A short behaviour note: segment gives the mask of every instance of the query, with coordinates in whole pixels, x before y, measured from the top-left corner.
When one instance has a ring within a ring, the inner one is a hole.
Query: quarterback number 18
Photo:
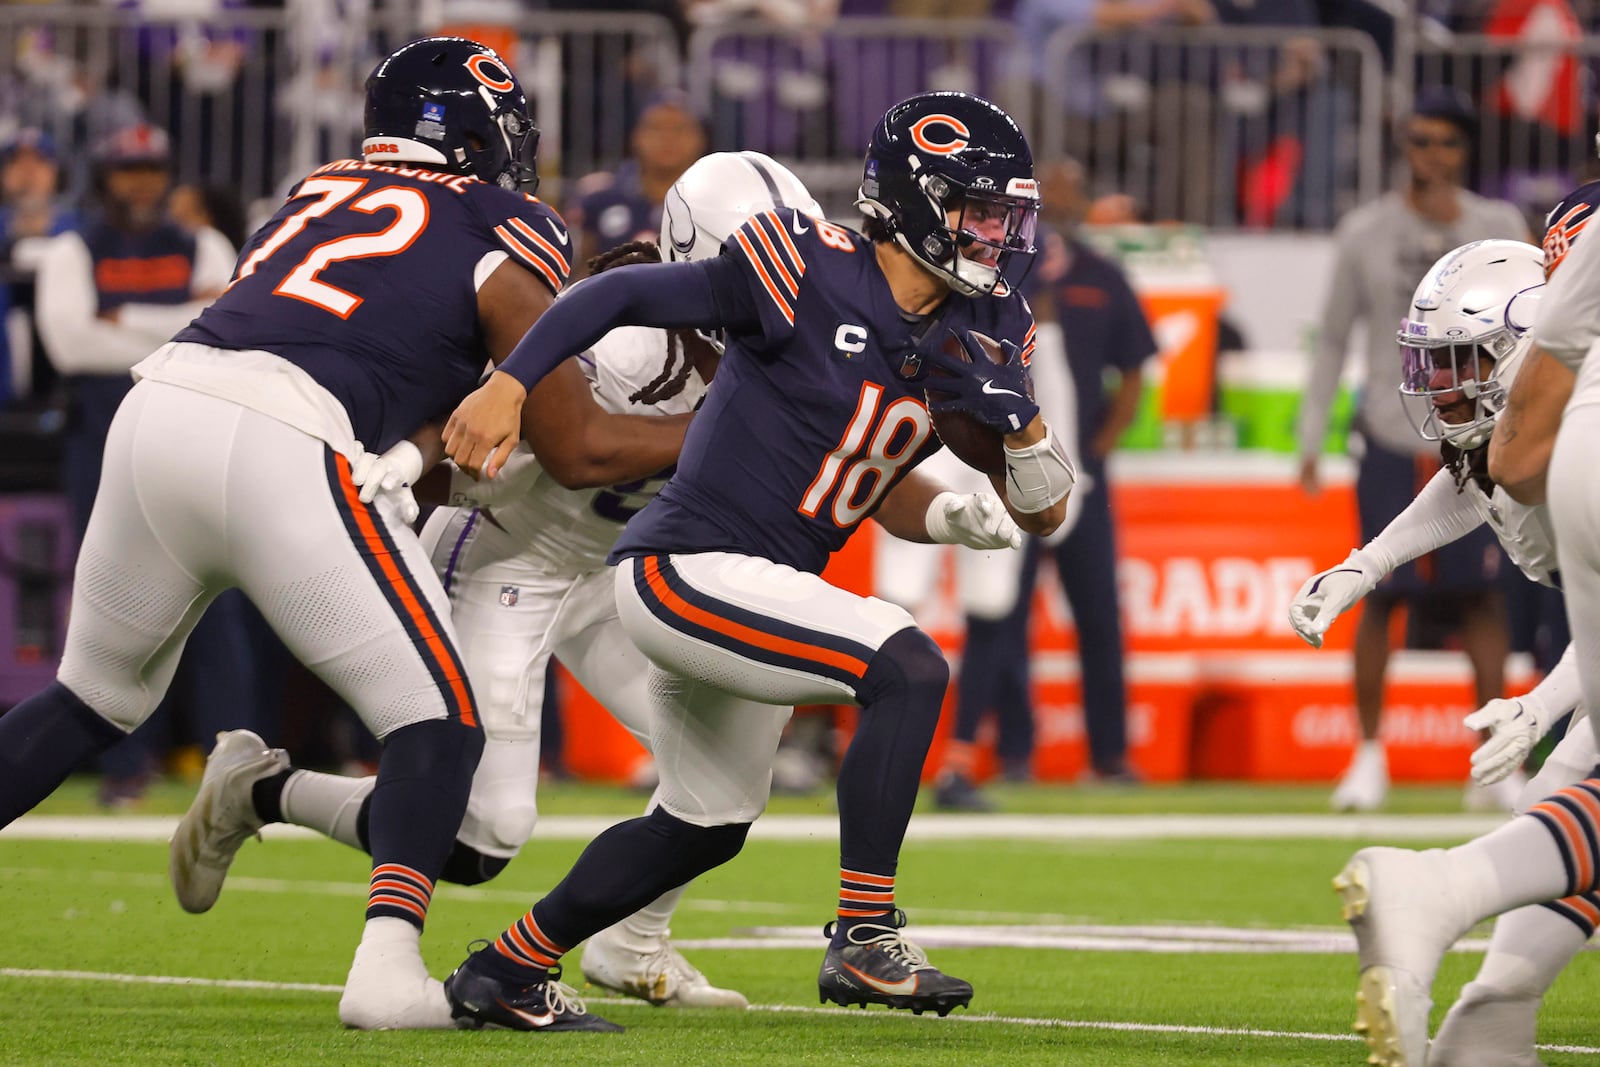
[[[837,526],[850,527],[873,510],[901,467],[917,453],[931,433],[931,422],[924,402],[910,397],[900,397],[880,409],[883,387],[869,381],[862,384],[856,408],[838,445],[826,457],[798,507],[803,515],[815,518],[832,496],[831,517]],[[864,494],[863,484],[871,484]]]

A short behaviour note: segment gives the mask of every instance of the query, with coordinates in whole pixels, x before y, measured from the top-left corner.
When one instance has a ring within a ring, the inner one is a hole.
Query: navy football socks
[[[923,766],[935,731],[949,679],[949,668],[938,646],[920,629],[908,628],[890,636],[871,660],[856,695],[862,704],[857,729],[841,764],[837,787],[841,843],[841,892],[835,944],[843,944],[846,932],[854,923],[879,919],[893,908],[894,877],[903,838],[916,801]]]
[[[385,739],[369,815],[368,834],[374,869],[366,918],[397,917],[422,927],[432,890],[452,849],[464,814],[473,775],[484,744],[482,730],[464,725],[459,719],[438,719],[400,727]]]
[[[127,734],[94,711],[57,680],[0,717],[0,827],[7,825],[45,800],[87,757],[97,754],[124,738]]]

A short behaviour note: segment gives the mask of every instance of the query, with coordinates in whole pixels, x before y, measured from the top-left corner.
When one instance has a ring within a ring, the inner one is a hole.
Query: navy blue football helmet
[[[411,41],[382,61],[367,79],[362,151],[368,161],[417,163],[451,173],[471,175],[510,190],[532,194],[539,183],[536,162],[539,133],[528,112],[525,94],[508,65],[491,48],[463,38],[443,36]]]
[[[876,126],[868,151],[857,206],[867,216],[877,219],[902,248],[964,295],[1002,295],[1019,284],[1032,262],[1039,196],[1031,152],[1021,129],[1004,110],[984,99],[958,91],[922,93],[893,106]]]

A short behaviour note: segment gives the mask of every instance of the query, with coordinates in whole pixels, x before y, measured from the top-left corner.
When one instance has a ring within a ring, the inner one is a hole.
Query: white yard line
[[[1318,839],[1404,841],[1464,840],[1489,831],[1505,821],[1505,816],[1464,814],[1428,815],[1128,815],[922,815],[912,819],[907,838],[927,842],[1004,839],[1008,840],[1073,842],[1109,840],[1200,839]],[[56,840],[164,842],[170,838],[178,821],[176,816],[54,816],[26,815],[0,831],[0,844],[16,840]],[[750,836],[757,840],[834,842],[839,824],[834,816],[770,815],[755,822]],[[547,840],[589,840],[625,816],[550,816],[541,818],[535,836]],[[277,839],[317,839],[319,834],[299,827],[275,825],[266,828],[265,835]]]
[[[992,1024],[1042,1028],[1067,1029],[1328,1042],[1355,1042],[1358,1036],[1349,1034],[1095,1020],[1084,1020],[955,1013],[942,1020],[932,1015],[918,1017],[902,1012],[866,1012],[848,1009],[773,1004],[751,1006],[751,1011],[781,1014],[797,1014],[854,1019],[897,1019],[913,1025]],[[333,994],[342,992],[342,987],[334,985],[156,975],[140,975],[69,970],[41,970],[0,967],[0,979],[95,981],[132,984]],[[1600,1055],[1600,1048],[1585,1046],[1539,1045],[1539,1050],[1578,1055]],[[617,1005],[638,1005],[638,1001],[615,998],[586,998],[590,1004]]]

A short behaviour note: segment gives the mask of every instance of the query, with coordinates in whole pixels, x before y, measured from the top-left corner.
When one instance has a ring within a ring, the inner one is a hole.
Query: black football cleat
[[[503,981],[475,964],[480,954],[474,954],[459,966],[443,984],[457,1027],[466,1029],[499,1028],[539,1032],[569,1031],[622,1032],[624,1027],[589,1013],[583,1001],[574,990],[560,982],[561,968],[557,966],[550,969],[547,979],[526,985]]]
[[[892,1009],[908,1009],[918,1016],[929,1009],[943,1017],[956,1007],[969,1006],[974,990],[969,982],[945,974],[929,963],[924,952],[900,933],[907,921],[904,912],[897,910],[884,916],[882,922],[858,922],[847,931],[847,944],[828,948],[818,979],[821,1003],[833,1002],[845,1006],[882,1004]],[[829,922],[824,928],[824,935],[832,938],[837,923]]]

